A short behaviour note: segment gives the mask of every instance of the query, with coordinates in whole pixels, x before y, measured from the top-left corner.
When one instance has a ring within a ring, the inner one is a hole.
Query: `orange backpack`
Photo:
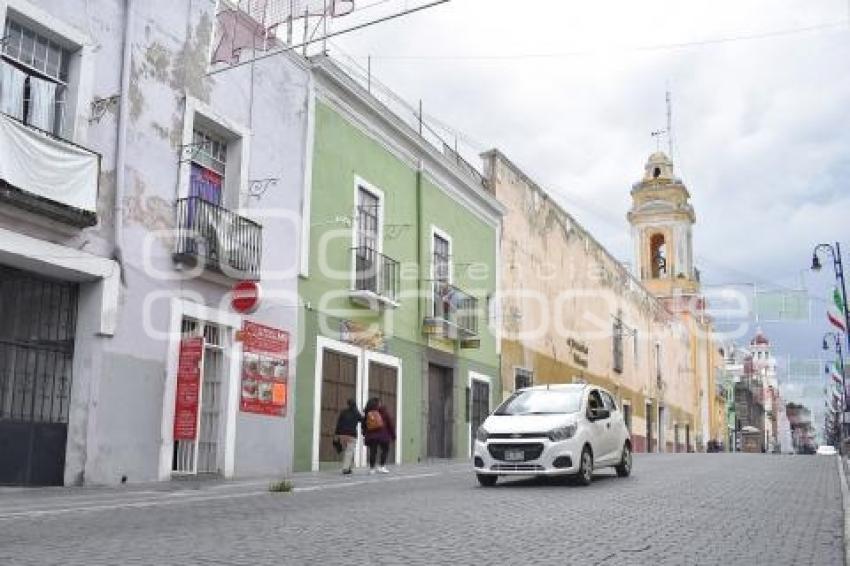
[[[383,418],[381,414],[378,410],[371,410],[367,412],[366,419],[366,430],[372,432],[380,430],[384,428],[384,422]]]

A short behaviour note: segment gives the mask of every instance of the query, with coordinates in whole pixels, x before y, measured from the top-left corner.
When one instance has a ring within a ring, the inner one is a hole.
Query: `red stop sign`
[[[259,306],[261,298],[261,287],[257,281],[241,281],[235,284],[231,292],[231,305],[234,311],[241,313],[248,314],[255,312]]]

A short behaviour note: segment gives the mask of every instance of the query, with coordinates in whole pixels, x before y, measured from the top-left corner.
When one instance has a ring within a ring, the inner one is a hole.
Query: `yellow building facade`
[[[702,449],[710,423],[708,404],[712,372],[710,334],[702,332],[711,326],[705,317],[692,316],[675,308],[683,289],[695,294],[700,288],[692,269],[672,282],[641,268],[650,266],[652,234],[663,233],[665,245],[675,247],[681,234],[689,242],[687,222],[693,222],[693,213],[679,189],[666,187],[661,197],[672,201],[674,223],[655,223],[647,212],[659,208],[654,201],[648,210],[642,206],[654,200],[634,189],[635,204],[630,215],[641,255],[635,275],[611,255],[600,243],[528,176],[497,149],[483,155],[488,187],[507,211],[502,227],[501,252],[501,374],[506,396],[514,389],[533,384],[588,382],[608,388],[621,403],[637,451],[680,451]],[[688,245],[668,256],[672,265],[688,265],[690,249]],[[653,176],[655,164],[647,166],[648,175]],[[703,411],[700,390],[706,403]]]

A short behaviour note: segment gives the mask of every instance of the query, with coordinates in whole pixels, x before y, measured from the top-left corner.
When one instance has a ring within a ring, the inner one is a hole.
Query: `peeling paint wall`
[[[179,173],[187,96],[196,99],[245,133],[247,176],[236,199],[242,209],[239,213],[263,223],[263,267],[280,275],[262,282],[266,299],[251,320],[287,330],[296,336],[296,280],[308,101],[308,77],[305,64],[292,53],[209,76],[208,63],[214,31],[216,2],[175,2],[171,0],[135,0],[132,46],[125,190],[121,207],[124,223],[123,280],[118,328],[114,337],[99,336],[90,323],[89,300],[81,301],[65,483],[117,483],[125,474],[130,482],[157,480],[161,446],[168,440],[161,433],[169,361],[176,347],[167,337],[151,335],[142,323],[159,333],[168,333],[172,317],[170,298],[189,294],[195,302],[227,311],[231,280],[221,277],[182,279],[172,259],[175,218],[175,200],[183,193]],[[81,77],[80,92],[90,92],[85,115],[77,116],[74,141],[99,153],[102,159],[97,226],[86,230],[67,229],[38,218],[0,210],[0,226],[110,258],[113,248],[117,110],[110,106],[100,119],[90,121],[89,102],[120,93],[123,16],[122,0],[30,0],[35,5],[91,40],[83,54],[91,71]],[[287,474],[291,468],[292,400],[287,419],[236,414],[236,476]],[[277,179],[261,197],[247,196],[248,179]],[[286,221],[265,220],[271,212],[286,216]],[[290,388],[294,391],[295,373],[294,358],[290,370]]]

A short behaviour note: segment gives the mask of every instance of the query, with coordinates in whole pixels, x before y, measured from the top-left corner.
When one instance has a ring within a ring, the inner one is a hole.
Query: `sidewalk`
[[[473,473],[467,460],[450,460],[390,467],[390,474],[369,475],[366,468],[357,469],[350,475],[343,475],[338,471],[305,472],[292,474],[289,478],[274,477],[227,480],[214,478],[184,479],[161,482],[112,486],[60,487],[32,488],[0,487],[0,521],[29,516],[55,515],[120,508],[135,508],[261,496],[269,493],[269,485],[284,479],[292,480],[294,494],[382,482],[413,481],[422,478],[455,473]]]
[[[838,465],[841,484],[842,503],[844,515],[844,522],[843,526],[844,536],[844,544],[845,566],[850,566],[850,484],[847,483],[850,476],[850,460],[846,457],[838,456]]]

